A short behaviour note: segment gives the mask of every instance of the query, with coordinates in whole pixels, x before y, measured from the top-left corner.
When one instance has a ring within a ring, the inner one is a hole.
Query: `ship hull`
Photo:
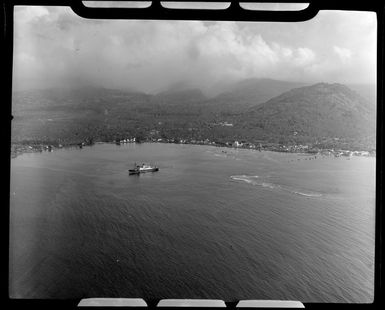
[[[159,170],[159,169],[160,168],[151,166],[147,165],[144,165],[144,164],[141,166],[137,166],[136,168],[128,170],[130,175],[138,174],[142,173],[151,172],[155,172]]]
[[[148,172],[155,172],[159,170],[159,168],[155,167],[153,168],[142,168],[144,169],[139,168],[139,170],[141,173]]]

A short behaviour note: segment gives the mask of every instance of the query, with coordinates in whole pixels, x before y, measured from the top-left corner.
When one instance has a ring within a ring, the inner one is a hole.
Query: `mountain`
[[[375,105],[371,103],[345,85],[322,83],[290,89],[261,103],[260,100],[297,84],[271,80],[248,80],[234,85],[229,91],[216,98],[207,98],[199,89],[175,88],[153,95],[136,92],[98,88],[56,89],[15,92],[13,98],[13,106],[12,141],[26,143],[33,140],[37,143],[53,143],[69,144],[89,140],[111,141],[126,137],[157,138],[206,140],[228,142],[235,140],[277,142],[298,142],[311,143],[319,139],[349,139],[357,148],[371,146],[375,144]]]
[[[265,79],[251,78],[253,79],[248,79],[238,82],[232,86],[226,91],[209,100],[209,104],[212,110],[216,109],[232,113],[233,112],[238,112],[251,106],[265,102],[270,99],[281,94],[282,93],[291,89],[306,85],[303,83],[289,82],[270,79]]]
[[[351,89],[359,94],[364,98],[370,103],[373,105],[377,104],[376,103],[376,85],[374,84],[348,84],[347,86]]]
[[[274,134],[290,136],[295,135],[317,137],[339,137],[355,139],[363,138],[375,135],[375,107],[358,94],[346,86],[341,84],[335,84],[319,83],[314,85],[292,89],[262,104],[256,105],[249,109],[246,113],[242,114],[241,121],[246,124],[250,129],[253,128]]]
[[[18,115],[26,113],[36,112],[79,113],[87,112],[89,117],[93,117],[108,110],[112,112],[116,111],[118,115],[125,112],[129,113],[132,109],[143,108],[150,105],[150,96],[139,92],[132,92],[119,90],[94,87],[84,87],[82,88],[75,88],[69,89],[57,88],[38,90],[21,91],[13,93],[13,111]]]
[[[33,90],[14,92],[12,102],[12,113],[14,117],[12,124],[12,141],[45,141],[61,143],[76,143],[90,137],[101,137],[108,139],[113,136],[120,135],[128,131],[133,132],[142,124],[147,126],[152,115],[153,108],[150,101],[150,96],[142,93],[100,88],[86,87],[87,88]]]

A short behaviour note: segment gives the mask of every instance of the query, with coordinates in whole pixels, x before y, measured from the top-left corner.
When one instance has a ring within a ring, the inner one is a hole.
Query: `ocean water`
[[[369,302],[373,300],[374,282],[375,162],[375,158],[355,157],[350,159],[222,148],[207,146],[144,143],[121,145],[99,144],[81,149],[63,149],[52,152],[25,154],[11,160],[10,227],[10,295],[16,298],[75,298],[98,297],[187,298],[217,298],[229,301],[244,299],[287,299],[305,302]],[[129,176],[127,171],[136,161],[159,165],[160,172]]]

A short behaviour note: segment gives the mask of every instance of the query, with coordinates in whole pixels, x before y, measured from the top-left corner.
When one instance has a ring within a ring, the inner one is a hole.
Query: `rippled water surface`
[[[243,299],[289,299],[307,302],[369,302],[373,299],[375,184],[375,158],[354,157],[350,159],[187,145],[159,144],[133,144],[125,145],[100,144],[82,149],[59,150],[49,153],[25,154],[11,160],[11,194],[10,291],[12,297],[35,298],[129,297],[158,298],[219,298],[228,301]],[[154,163],[160,167],[160,172],[129,176],[127,170],[136,162]]]

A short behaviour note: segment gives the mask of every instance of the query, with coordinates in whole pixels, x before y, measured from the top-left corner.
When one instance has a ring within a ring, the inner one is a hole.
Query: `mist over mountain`
[[[201,103],[205,101],[207,98],[200,89],[187,89],[183,90],[170,90],[156,94],[156,95],[152,96],[152,102],[163,105],[168,105],[179,106],[187,104]]]
[[[296,87],[303,86],[303,83],[299,83],[275,80],[271,79],[265,79],[254,78],[250,79],[242,80],[228,87],[228,89],[213,98],[210,99],[208,103],[211,111],[220,111],[224,113],[239,113],[245,109],[256,104],[262,103],[284,92]]]
[[[304,83],[298,83],[294,82],[282,81],[270,79],[262,79],[254,78],[250,79],[243,80],[237,83],[227,91],[217,96],[216,95],[216,99],[229,100],[241,100],[249,105],[251,105],[265,102],[273,97],[277,96],[284,92],[297,87],[304,86]]]

